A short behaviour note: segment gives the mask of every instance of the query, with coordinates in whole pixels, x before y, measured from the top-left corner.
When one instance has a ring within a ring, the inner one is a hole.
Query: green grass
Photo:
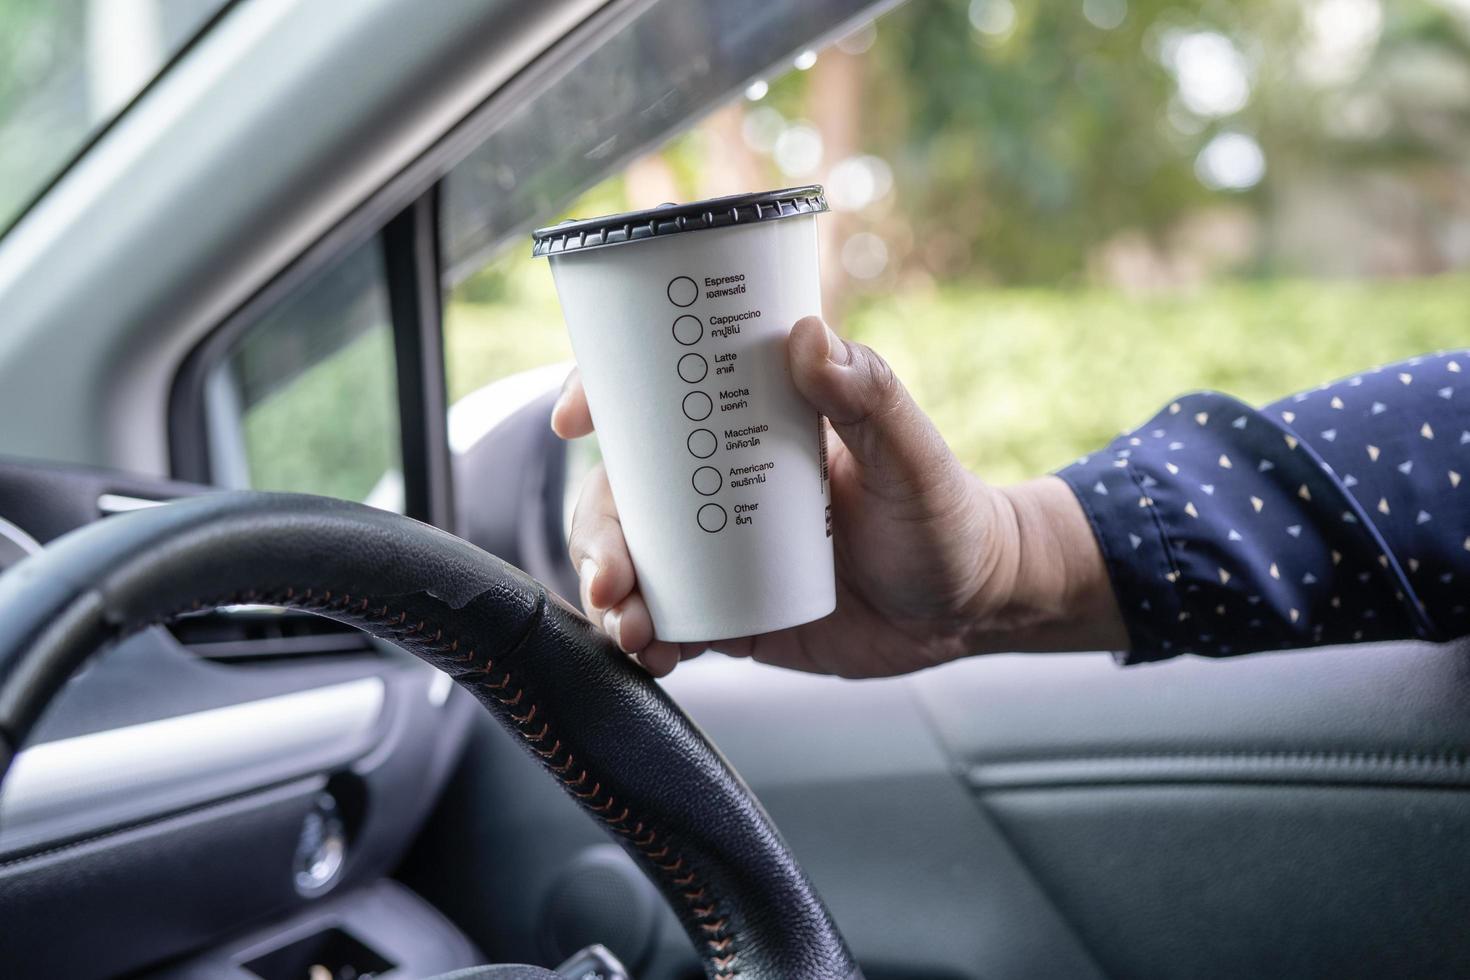
[[[554,362],[572,359],[570,341],[553,291],[528,289],[509,302],[482,304],[452,301],[445,306],[446,375],[451,403],[491,381]]]
[[[362,501],[386,470],[400,467],[396,385],[393,373],[392,337],[384,326],[366,332],[247,411],[243,420],[246,452],[253,488],[306,492]]]
[[[1112,292],[1013,290],[958,286],[859,301],[844,320],[844,332],[885,355],[967,466],[993,481],[1008,482],[1047,472],[1105,443],[1120,430],[1139,424],[1177,393],[1213,387],[1257,404],[1373,365],[1436,349],[1470,344],[1470,277],[1444,277],[1417,281],[1353,283],[1314,282],[1234,283],[1167,298],[1131,298]],[[257,407],[246,424],[257,485],[361,497],[398,454],[387,335],[375,332]],[[498,378],[572,356],[546,265],[516,260],[496,301],[475,303],[453,296],[446,310],[447,369],[452,400]]]
[[[1046,472],[1104,444],[1119,431],[1138,425],[1177,393],[1204,388],[1223,390],[1255,405],[1373,365],[1443,348],[1470,344],[1470,278],[1445,277],[1429,280],[1359,283],[1289,282],[1226,284],[1171,298],[1131,299],[1112,292],[1059,292],[955,288],[874,300],[860,306],[845,320],[845,333],[884,354],[967,466],[993,481],[1009,482]]]

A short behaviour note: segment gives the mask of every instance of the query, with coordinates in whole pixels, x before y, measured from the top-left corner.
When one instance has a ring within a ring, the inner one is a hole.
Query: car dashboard
[[[426,820],[464,747],[476,705],[446,677],[399,650],[342,625],[307,615],[249,606],[204,612],[144,630],[102,652],[70,681],[22,748],[0,791],[0,901],[8,911],[0,936],[0,960],[11,975],[81,978],[149,973],[174,960],[160,976],[273,980],[302,949],[355,949],[360,964],[399,967],[405,975],[428,975],[480,962],[474,946],[421,900],[388,879]],[[9,461],[0,463],[0,567],[13,564],[34,548],[79,525],[203,489],[85,469]]]

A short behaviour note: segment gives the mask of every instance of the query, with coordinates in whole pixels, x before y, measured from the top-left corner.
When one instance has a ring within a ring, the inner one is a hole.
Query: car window
[[[999,482],[1040,474],[1095,448],[1184,389],[1217,387],[1258,403],[1374,364],[1470,341],[1470,182],[1470,7],[1450,0],[1318,0],[1208,4],[1129,0],[1027,5],[1005,0],[916,0],[774,69],[719,75],[727,95],[699,113],[698,73],[639,43],[639,26],[600,49],[595,70],[528,106],[446,181],[447,364],[455,399],[504,376],[570,357],[548,269],[527,257],[530,224],[809,181],[825,183],[833,211],[821,219],[825,314],[840,331],[883,352],[969,467]],[[670,47],[719,66],[723,41],[696,32],[694,42]],[[690,20],[723,16],[721,3],[679,4]],[[645,78],[677,111],[637,94]]]
[[[445,288],[444,341],[451,449],[462,451],[507,409],[560,383],[572,355],[546,264],[530,261],[528,231],[570,206],[581,212],[620,210],[629,199],[670,200],[691,188],[660,179],[666,167],[700,166],[706,159],[689,126],[758,76],[806,57],[804,42],[825,36],[873,5],[869,0],[805,0],[801,3],[662,0],[645,7],[501,122],[483,144],[445,177],[441,199],[441,246]],[[567,508],[571,508],[580,473],[598,459],[595,437],[578,441],[570,454]],[[746,176],[710,166],[696,183],[700,191],[740,186]],[[643,155],[672,138],[669,150]]]
[[[231,487],[315,493],[369,502],[401,511],[403,494],[394,346],[382,253],[378,240],[370,240],[300,287],[241,333],[207,375],[204,388],[211,470],[215,483]]]
[[[0,0],[0,115],[0,230],[9,226],[31,198],[45,186],[99,130],[133,99],[229,0],[115,0]]]

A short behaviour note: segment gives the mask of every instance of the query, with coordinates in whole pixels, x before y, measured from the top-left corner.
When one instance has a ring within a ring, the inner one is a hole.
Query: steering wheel
[[[338,620],[396,644],[453,677],[630,853],[676,913],[712,980],[860,980],[860,972],[824,905],[760,804],[700,731],[653,681],[566,603],[518,570],[453,535],[401,516],[351,503],[310,496],[246,492],[205,495],[113,517],[68,534],[0,578],[0,776],[47,704],[76,669],[97,650],[138,629],[190,611],[253,602],[295,608]]]

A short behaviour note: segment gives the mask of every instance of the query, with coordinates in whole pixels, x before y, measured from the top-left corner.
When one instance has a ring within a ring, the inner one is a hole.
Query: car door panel
[[[1470,901],[1462,871],[1470,857],[1470,782],[1462,761],[1470,742],[1463,704],[1469,681],[1463,647],[1408,644],[1288,653],[1224,662],[1188,660],[1123,670],[1103,654],[978,657],[905,678],[851,683],[710,656],[682,665],[665,684],[722,749],[763,801],[824,896],[871,977],[1301,976],[1462,976],[1470,962],[1470,938],[1457,925]],[[460,822],[424,839],[459,840],[448,876],[430,878],[425,868],[448,869],[450,855],[415,854],[411,883],[442,905],[487,949],[545,957],[534,939],[559,876],[602,837],[495,732],[480,733],[435,819]],[[678,978],[691,964],[670,921],[639,975]]]
[[[1463,977],[1470,973],[1470,944],[1465,939],[1464,916],[1470,905],[1470,802],[1462,788],[1209,783],[1014,789],[985,794],[985,805],[1110,975],[1132,977]]]
[[[1460,976],[1470,969],[1470,943],[1459,924],[1470,897],[1461,870],[1470,858],[1470,718],[1464,708],[1470,677],[1465,645],[1377,645],[1272,654],[1231,661],[1180,660],[1125,671],[1096,656],[1000,657],[972,661],[916,678],[915,687],[969,787],[1109,974],[1129,976]]]

